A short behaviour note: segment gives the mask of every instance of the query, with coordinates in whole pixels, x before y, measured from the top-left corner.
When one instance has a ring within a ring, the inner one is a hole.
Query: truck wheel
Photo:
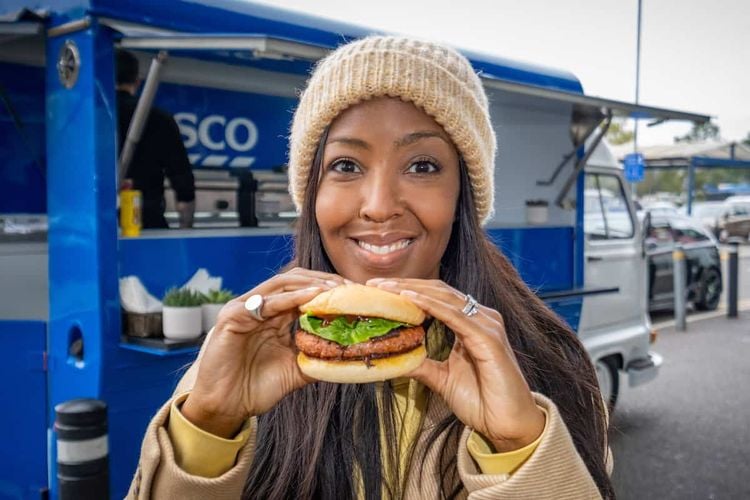
[[[715,310],[719,304],[721,292],[721,276],[718,270],[714,268],[708,268],[703,274],[700,281],[699,298],[694,304],[697,310],[706,311]]]
[[[615,407],[619,393],[619,371],[615,360],[611,357],[597,360],[595,367],[598,381],[603,400],[607,403],[610,414],[614,412]]]

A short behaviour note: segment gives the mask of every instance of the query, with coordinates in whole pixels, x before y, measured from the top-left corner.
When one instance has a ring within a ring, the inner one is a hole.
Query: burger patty
[[[424,336],[424,329],[420,326],[405,328],[398,328],[385,335],[371,339],[365,342],[346,346],[338,344],[302,330],[298,330],[295,336],[296,347],[308,356],[324,359],[353,359],[376,358],[408,351],[414,349],[422,343]]]

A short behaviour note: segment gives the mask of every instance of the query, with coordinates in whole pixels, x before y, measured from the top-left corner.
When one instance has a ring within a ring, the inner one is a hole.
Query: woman
[[[226,306],[198,358],[148,428],[130,498],[464,498],[613,498],[606,462],[606,414],[588,356],[572,331],[525,286],[518,274],[480,229],[492,213],[495,142],[485,93],[469,62],[455,51],[429,43],[394,37],[371,37],[340,47],[317,66],[295,112],[290,143],[290,191],[300,212],[293,269],[280,273]],[[345,385],[322,383],[305,378],[297,367],[291,333],[297,308],[321,292],[350,280],[402,294],[434,318],[427,332],[430,358],[407,378],[379,384]],[[472,312],[471,296],[481,304]]]

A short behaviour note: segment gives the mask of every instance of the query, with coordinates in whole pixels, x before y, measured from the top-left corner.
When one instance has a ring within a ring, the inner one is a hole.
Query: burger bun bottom
[[[426,357],[426,349],[422,343],[415,349],[396,355],[370,360],[369,365],[362,360],[327,360],[308,356],[301,352],[297,355],[297,363],[303,374],[317,380],[336,383],[368,383],[387,380],[403,376],[420,366]]]

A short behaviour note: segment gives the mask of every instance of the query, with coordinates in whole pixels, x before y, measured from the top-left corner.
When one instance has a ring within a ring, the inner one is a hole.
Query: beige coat
[[[578,454],[567,429],[555,405],[547,397],[534,393],[537,404],[547,410],[549,420],[544,437],[531,457],[511,476],[506,474],[492,475],[481,474],[468,452],[466,443],[470,430],[465,430],[456,451],[459,475],[466,491],[462,498],[477,499],[534,499],[577,500],[602,498],[584,463]],[[255,420],[251,423],[252,431],[249,440],[239,453],[236,465],[219,478],[206,478],[190,475],[179,468],[175,462],[174,451],[166,429],[171,403],[175,396],[192,388],[197,371],[197,361],[182,378],[172,399],[166,402],[149,424],[143,441],[140,459],[127,499],[235,500],[239,498],[253,459],[256,436]],[[438,499],[439,481],[435,465],[438,460],[439,446],[432,446],[427,456],[424,475],[420,479],[418,465],[411,464],[404,498],[409,499]],[[424,419],[423,430],[428,431],[448,415],[450,411],[444,404],[431,404]],[[415,452],[419,453],[426,444],[427,431],[422,433]],[[611,456],[607,463],[611,468]]]

